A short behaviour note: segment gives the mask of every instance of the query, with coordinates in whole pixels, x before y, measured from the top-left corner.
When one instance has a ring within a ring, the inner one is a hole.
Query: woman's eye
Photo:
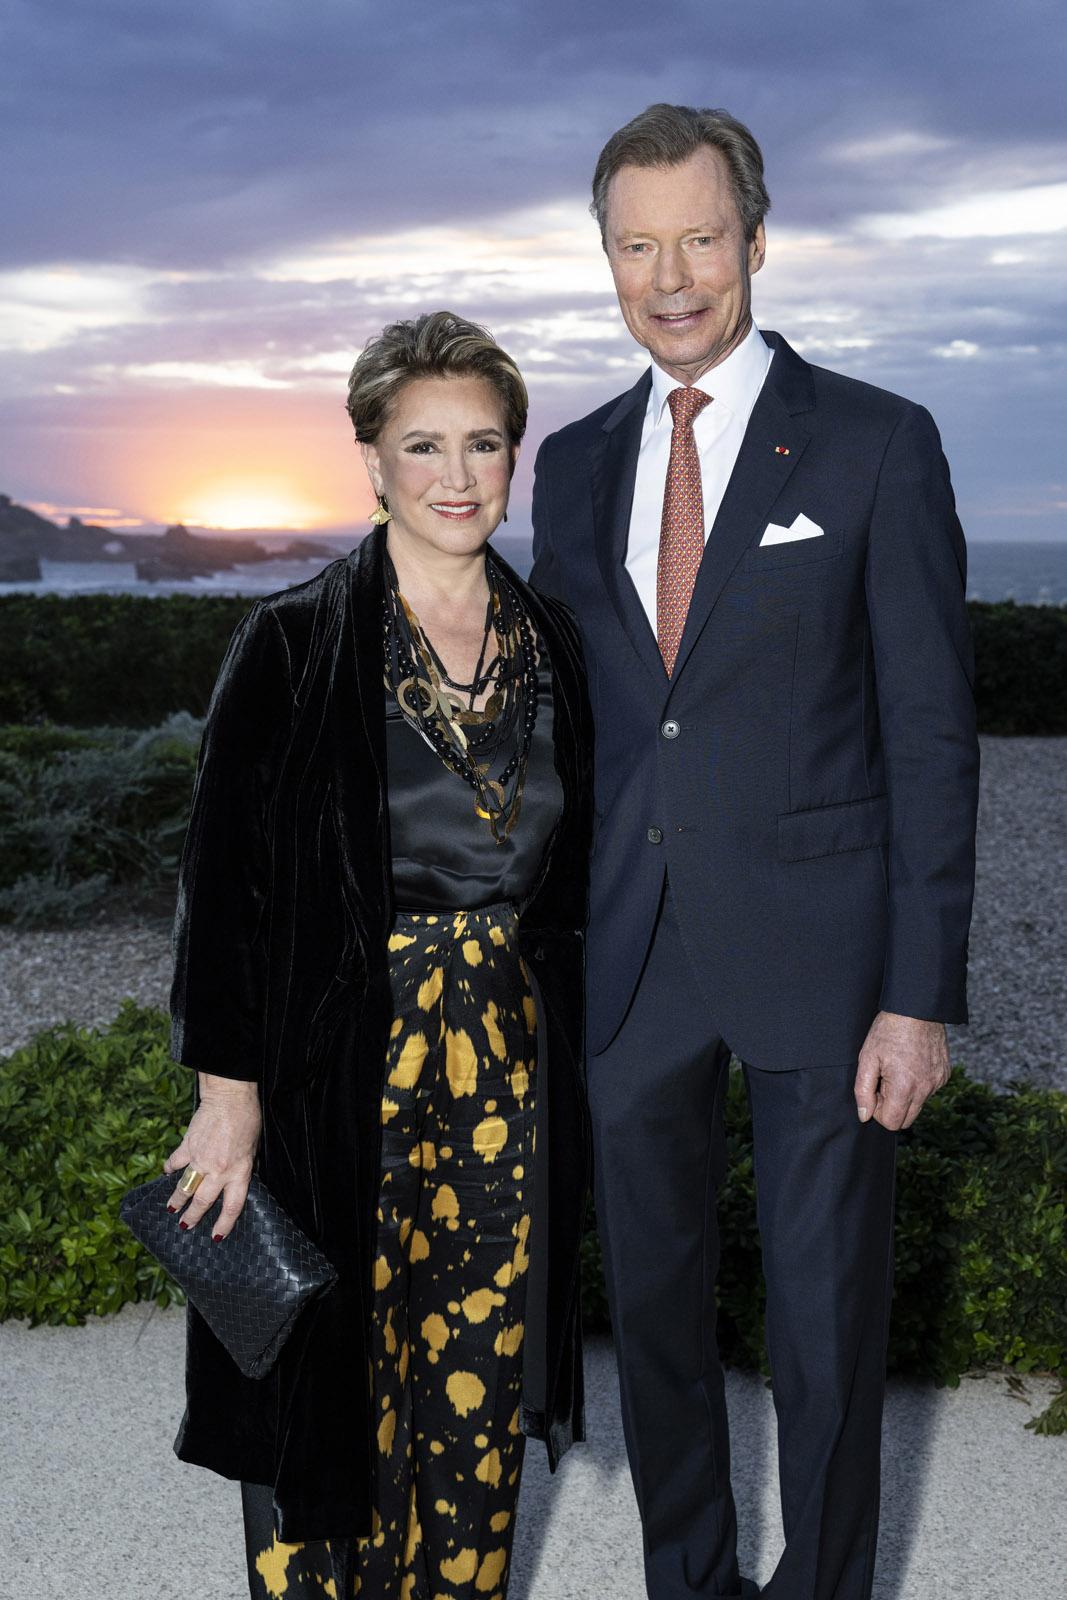
[[[408,447],[408,453],[423,454],[429,453],[436,448],[431,440],[427,440],[419,441]]]
[[[488,439],[481,439],[473,442],[474,449],[483,453],[496,453],[500,448],[500,444],[496,441]]]

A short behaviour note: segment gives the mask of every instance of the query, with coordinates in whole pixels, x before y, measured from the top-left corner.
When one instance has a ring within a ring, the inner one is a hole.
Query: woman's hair
[[[748,128],[724,110],[658,103],[650,106],[610,137],[599,157],[593,178],[591,211],[598,223],[605,248],[608,193],[611,180],[621,167],[628,165],[644,168],[682,165],[704,145],[719,152],[725,160],[746,241],[751,241],[771,204],[764,182],[764,165],[761,149]]]
[[[407,383],[425,377],[477,376],[485,380],[499,395],[504,412],[505,430],[512,447],[519,445],[526,428],[529,395],[518,367],[484,328],[453,313],[442,310],[421,315],[415,319],[391,323],[367,343],[350,373],[346,406],[359,442],[373,443],[387,421],[396,398]]]

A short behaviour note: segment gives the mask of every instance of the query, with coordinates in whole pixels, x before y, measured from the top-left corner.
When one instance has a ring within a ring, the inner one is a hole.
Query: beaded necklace
[[[538,682],[536,646],[532,624],[513,586],[486,561],[489,592],[482,649],[470,684],[459,683],[449,677],[436,650],[399,589],[395,568],[387,552],[384,614],[385,686],[394,694],[401,711],[451,771],[462,777],[475,792],[475,813],[488,823],[496,843],[503,844],[518,820],[537,714]],[[484,707],[475,710],[474,701],[491,683],[495,684]],[[509,748],[511,752],[494,779],[490,772]],[[486,665],[491,635],[495,638],[496,653]]]

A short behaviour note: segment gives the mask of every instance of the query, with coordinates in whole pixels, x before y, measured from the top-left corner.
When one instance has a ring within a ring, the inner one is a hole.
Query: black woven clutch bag
[[[177,1216],[166,1209],[179,1177],[169,1173],[127,1192],[120,1205],[121,1219],[181,1287],[245,1375],[256,1379],[267,1375],[303,1307],[337,1280],[337,1270],[276,1202],[257,1175],[252,1175],[245,1204],[229,1236],[215,1243],[210,1236],[222,1210],[221,1195],[192,1229],[181,1230]]]

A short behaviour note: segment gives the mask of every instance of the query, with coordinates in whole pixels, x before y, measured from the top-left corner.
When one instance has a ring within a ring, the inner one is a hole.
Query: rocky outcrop
[[[168,528],[161,534],[132,534],[87,524],[72,516],[63,527],[0,494],[0,581],[30,581],[41,578],[39,560],[90,562],[134,562],[138,577],[149,581],[184,579],[232,570],[239,563],[258,562],[278,558],[331,560],[337,553],[332,546],[312,539],[293,538],[282,551],[272,551],[248,536],[194,534],[180,524]]]

